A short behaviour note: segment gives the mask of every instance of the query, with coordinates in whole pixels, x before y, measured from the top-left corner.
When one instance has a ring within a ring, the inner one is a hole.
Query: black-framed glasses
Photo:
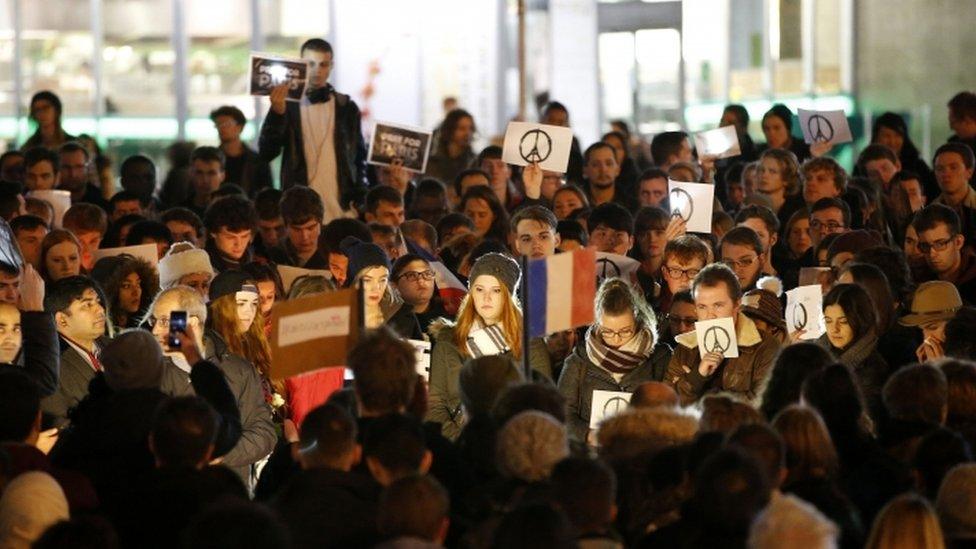
[[[948,238],[941,239],[931,242],[918,241],[917,246],[918,250],[925,254],[927,254],[934,249],[936,251],[940,252],[945,250],[953,239],[955,235]]]
[[[598,334],[605,340],[613,338],[614,339],[628,339],[634,336],[636,332],[636,326],[630,326],[617,331],[603,327],[598,328]]]
[[[397,280],[406,280],[409,282],[417,282],[421,280],[427,281],[431,281],[435,279],[435,275],[434,271],[429,269],[424,271],[411,271],[403,273],[399,276]]]
[[[674,279],[678,279],[683,277],[689,279],[693,279],[699,273],[701,269],[691,268],[693,269],[685,269],[675,268],[669,267],[665,265],[663,268],[670,278]]]
[[[819,220],[815,219],[810,221],[810,229],[817,231],[825,227],[828,231],[833,232],[846,228],[845,224],[838,223],[834,221],[830,221],[825,223]]]

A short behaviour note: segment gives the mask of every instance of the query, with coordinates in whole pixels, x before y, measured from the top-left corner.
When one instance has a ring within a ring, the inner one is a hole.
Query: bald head
[[[637,387],[632,396],[630,403],[631,407],[636,408],[673,407],[677,407],[679,403],[678,395],[670,385],[661,382],[653,381],[643,383]]]

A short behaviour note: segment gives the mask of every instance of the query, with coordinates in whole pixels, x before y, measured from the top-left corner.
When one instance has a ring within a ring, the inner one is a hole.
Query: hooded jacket
[[[725,358],[711,376],[703,377],[698,370],[701,359],[695,330],[676,336],[676,346],[664,380],[675,388],[683,406],[693,403],[707,393],[723,391],[738,395],[752,403],[757,402],[768,379],[768,375],[780,347],[779,341],[771,338],[763,339],[754,322],[740,311],[736,323],[736,334],[739,356],[735,358]]]
[[[367,151],[361,130],[361,113],[355,102],[347,95],[334,92],[330,100],[335,101],[335,132],[334,137],[337,167],[337,177],[339,193],[339,205],[345,210],[351,202],[359,204],[364,200],[367,185],[366,168]],[[280,172],[281,185],[284,190],[296,185],[308,185],[308,168],[304,153],[300,104],[289,100],[284,115],[269,110],[262,126],[259,141],[259,154],[264,161],[269,163],[283,153]]]
[[[459,383],[460,371],[468,357],[461,353],[454,341],[455,327],[452,322],[442,319],[432,323],[430,331],[433,341],[431,356],[428,403],[428,411],[424,420],[442,424],[442,435],[452,441],[457,438],[465,421],[464,413],[462,409]],[[532,338],[528,346],[529,361],[532,369],[550,379],[552,375],[548,351],[542,338]],[[515,359],[509,351],[502,355]]]
[[[568,406],[567,425],[570,437],[576,440],[585,442],[589,426],[593,390],[633,392],[644,382],[663,380],[672,352],[668,345],[661,343],[656,344],[645,362],[624,375],[619,382],[605,369],[593,363],[587,355],[584,341],[566,358],[558,383],[559,392],[565,397]]]

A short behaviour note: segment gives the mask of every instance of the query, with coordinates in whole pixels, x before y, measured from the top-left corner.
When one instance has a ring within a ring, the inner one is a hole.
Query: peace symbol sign
[[[619,396],[615,396],[607,400],[603,407],[603,412],[604,418],[607,418],[617,414],[625,410],[629,406],[629,402],[625,399]]]
[[[824,115],[814,114],[807,121],[807,129],[809,134],[814,142],[830,142],[834,137],[835,131],[831,122]]]
[[[808,313],[806,307],[801,303],[797,303],[793,309],[792,322],[794,330],[802,329],[806,324],[808,320]]]
[[[689,192],[683,188],[677,187],[670,190],[669,197],[669,203],[671,210],[672,217],[676,216],[681,218],[685,222],[689,221],[694,211],[694,203]]]
[[[622,272],[618,265],[610,259],[606,257],[602,257],[597,260],[597,267],[598,279],[602,280],[613,277],[621,277]]]
[[[721,326],[711,326],[706,330],[703,338],[703,342],[708,353],[709,352],[724,353],[731,347],[731,337],[727,331]]]
[[[540,129],[532,129],[525,133],[520,140],[519,149],[519,153],[522,159],[530,164],[543,162],[549,157],[552,151],[552,139],[546,132]]]

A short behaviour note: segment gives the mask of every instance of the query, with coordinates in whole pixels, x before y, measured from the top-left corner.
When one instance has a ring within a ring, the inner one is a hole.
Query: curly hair
[[[798,160],[795,154],[788,150],[782,149],[768,149],[761,154],[759,162],[768,157],[775,161],[779,164],[781,171],[781,177],[785,185],[785,195],[789,196],[797,194],[800,189],[800,168]]]
[[[142,319],[159,289],[159,277],[155,268],[144,259],[126,254],[121,256],[121,262],[112,269],[104,279],[98,281],[108,300],[107,307],[112,323],[119,328],[130,328],[138,326],[140,319]],[[119,293],[126,278],[133,273],[138,275],[141,292],[139,307],[135,313],[128,313],[123,309],[119,300]]]

